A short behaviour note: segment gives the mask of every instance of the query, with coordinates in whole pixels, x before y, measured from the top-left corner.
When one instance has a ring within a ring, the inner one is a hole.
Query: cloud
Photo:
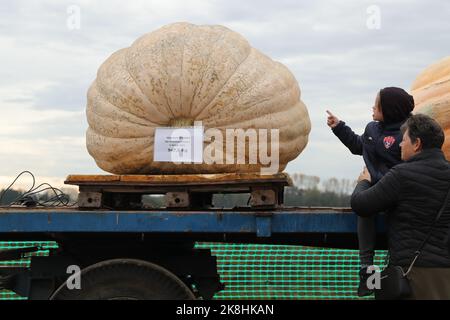
[[[84,143],[84,136],[87,125],[84,113],[87,89],[95,78],[98,67],[115,51],[131,45],[137,38],[166,24],[185,20],[198,24],[222,24],[242,34],[255,47],[271,57],[287,65],[299,82],[312,122],[312,130],[307,149],[288,166],[288,171],[318,175],[324,178],[331,176],[353,178],[358,175],[363,162],[361,158],[351,155],[326,126],[326,109],[330,109],[360,134],[371,117],[370,109],[378,89],[392,85],[409,88],[417,74],[425,67],[449,54],[450,50],[450,3],[444,0],[422,1],[377,1],[381,16],[381,28],[373,31],[367,28],[368,8],[374,2],[363,0],[341,1],[335,0],[310,2],[293,0],[264,1],[216,0],[171,1],[167,0],[135,0],[125,3],[118,0],[42,0],[38,1],[6,0],[0,2],[0,59],[2,67],[0,71],[0,176],[12,176],[14,172],[30,167],[45,176],[64,176],[72,172],[85,173],[101,172],[87,153]],[[70,30],[67,26],[68,8],[71,4],[80,7],[80,29]]]

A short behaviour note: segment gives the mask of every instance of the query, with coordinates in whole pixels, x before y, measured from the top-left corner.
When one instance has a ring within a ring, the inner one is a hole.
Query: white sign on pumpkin
[[[203,163],[203,150],[204,126],[196,126],[192,127],[168,128],[164,127],[156,128],[155,132],[154,147],[154,161],[157,162],[188,163]]]

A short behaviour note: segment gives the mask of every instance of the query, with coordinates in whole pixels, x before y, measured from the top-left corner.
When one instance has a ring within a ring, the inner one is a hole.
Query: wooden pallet
[[[261,175],[256,173],[232,174],[200,174],[178,175],[69,175],[64,184],[79,185],[79,197],[78,204],[80,208],[100,208],[104,207],[115,208],[125,208],[129,209],[139,207],[142,195],[153,194],[164,194],[166,208],[204,208],[212,205],[212,195],[216,193],[251,193],[250,206],[254,208],[264,208],[277,206],[283,204],[284,186],[292,186],[292,181],[286,172],[272,175]]]

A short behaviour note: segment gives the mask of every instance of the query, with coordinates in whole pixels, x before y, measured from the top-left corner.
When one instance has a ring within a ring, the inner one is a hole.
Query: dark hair
[[[392,123],[396,123],[405,121],[410,115],[415,105],[413,96],[409,94],[403,89],[395,87],[387,87],[380,90],[379,94],[380,96],[380,103],[382,114],[383,114],[384,122],[388,124]]]
[[[414,143],[420,138],[422,145],[422,149],[441,148],[445,140],[445,136],[443,130],[439,124],[432,118],[426,115],[422,114],[415,114],[408,118],[401,128],[402,135],[408,130],[408,134],[410,139]]]

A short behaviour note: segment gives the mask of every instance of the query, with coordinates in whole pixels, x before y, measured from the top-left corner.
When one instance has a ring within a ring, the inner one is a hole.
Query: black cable
[[[35,186],[36,179],[34,175],[29,171],[22,171],[14,180],[0,195],[0,204],[6,193],[11,190],[12,187],[21,176],[26,173],[30,175],[33,180],[31,188],[23,194],[18,197],[12,201],[9,205],[3,206],[0,205],[0,207],[10,207],[14,205],[22,205],[23,203],[30,202],[43,207],[72,207],[76,205],[77,201],[70,205],[70,197],[59,189],[54,187],[47,183],[43,183],[36,187]],[[54,196],[42,202],[32,196],[37,197],[40,193],[50,190],[53,192]],[[41,188],[45,186],[46,188],[39,190]]]
[[[55,195],[56,196],[51,199],[55,198],[59,198],[61,196],[66,196],[60,189],[52,187],[52,186],[47,183],[42,183],[42,184],[35,188],[31,193],[27,193],[27,196],[30,196],[41,193],[48,190],[52,190]],[[34,191],[34,190],[38,190],[38,189],[43,186],[47,186],[49,187],[38,191]],[[64,206],[68,204],[61,201],[59,202]],[[59,192],[60,192],[60,194],[56,193]]]
[[[11,188],[20,177],[21,176],[26,173],[30,174],[33,179],[33,183],[32,186],[28,192],[32,191],[34,187],[35,183],[35,178],[33,174],[31,172],[27,171],[23,171],[23,172],[19,174],[11,184],[4,190],[0,196],[0,205],[4,196]],[[22,196],[23,195],[21,195],[12,202],[13,203],[19,200]]]

